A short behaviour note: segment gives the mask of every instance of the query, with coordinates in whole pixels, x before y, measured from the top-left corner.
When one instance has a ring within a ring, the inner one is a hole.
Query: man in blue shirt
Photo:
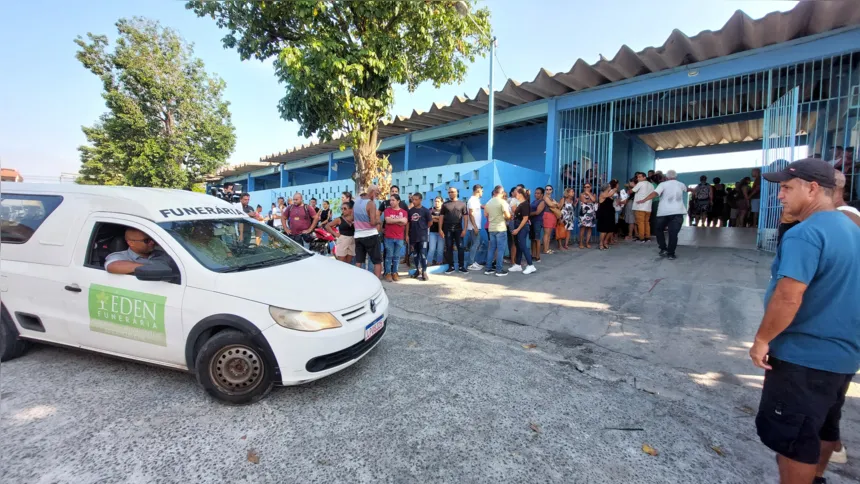
[[[781,482],[826,482],[823,477],[828,461],[839,440],[839,422],[846,392],[853,376],[860,368],[860,298],[857,293],[860,282],[860,228],[847,217],[834,209],[835,171],[827,162],[810,158],[791,163],[781,171],[764,174],[766,180],[780,185],[779,198],[785,212],[801,223],[785,232],[772,266],[772,278],[765,296],[765,313],[750,353],[753,363],[766,371],[756,425],[759,437],[765,445],[777,452]]]

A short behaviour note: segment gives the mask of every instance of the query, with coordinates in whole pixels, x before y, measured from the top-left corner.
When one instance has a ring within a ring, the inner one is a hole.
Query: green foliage
[[[88,33],[86,41],[79,36],[74,42],[80,47],[75,57],[102,81],[107,111],[93,127],[82,127],[89,144],[79,147],[82,164],[78,181],[84,184],[147,186],[191,189],[201,178],[224,164],[235,146],[235,135],[227,103],[222,97],[225,86],[224,80],[206,73],[203,62],[193,56],[193,49],[174,31],[146,18],[120,19],[116,24],[119,34],[113,52],[108,52],[107,36]]]
[[[224,47],[237,49],[242,59],[273,59],[277,77],[286,87],[286,94],[278,106],[282,118],[298,122],[301,136],[316,136],[323,141],[329,141],[345,133],[354,149],[359,188],[366,186],[370,180],[383,174],[377,160],[377,123],[388,115],[393,102],[393,85],[406,85],[411,92],[422,82],[430,82],[435,86],[462,81],[469,64],[489,48],[489,11],[485,9],[474,10],[469,2],[408,0],[295,0],[266,2],[190,0],[186,6],[198,15],[212,17],[220,27],[230,31],[223,39]]]

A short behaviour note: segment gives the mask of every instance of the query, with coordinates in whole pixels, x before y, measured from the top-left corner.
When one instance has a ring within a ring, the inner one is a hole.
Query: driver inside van
[[[128,228],[125,232],[124,236],[129,248],[124,251],[115,252],[108,255],[105,262],[105,268],[109,273],[118,274],[133,274],[136,268],[141,266],[150,264],[154,262],[161,262],[168,265],[171,263],[170,257],[161,250],[155,250],[156,244],[154,240],[144,233],[136,229]]]

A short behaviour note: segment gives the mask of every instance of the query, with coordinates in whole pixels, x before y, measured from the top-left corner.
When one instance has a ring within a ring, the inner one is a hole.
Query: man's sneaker
[[[445,272],[446,274],[450,274],[455,272],[455,268],[453,266],[449,266],[446,270]]]
[[[393,280],[392,276],[389,272],[389,274],[385,274],[384,279],[387,282],[392,282]]]
[[[509,268],[509,272],[523,272],[523,269],[521,265],[514,265]]]
[[[459,270],[459,272],[463,273],[467,273],[469,272],[465,267],[461,267]]]
[[[474,263],[468,267],[468,270],[474,271],[478,271],[483,270],[483,266],[480,265],[476,263]]]
[[[659,253],[660,258],[661,257],[664,257],[668,255],[668,254],[667,250],[663,249],[661,249]]]
[[[410,276],[411,278],[415,279],[419,278],[420,274],[420,271],[416,269]]]
[[[496,272],[495,269],[489,268],[483,272],[485,273],[483,274],[487,275],[491,275],[495,273]]]
[[[496,276],[499,277],[503,277],[508,275],[508,271],[503,269],[504,270],[495,273]]]
[[[670,260],[676,260],[677,256],[676,258],[675,254],[669,254],[667,258]]]
[[[530,265],[525,269],[523,270],[523,274],[529,274],[533,273],[537,271],[536,267],[534,265]]]
[[[428,281],[429,279],[429,277],[427,273],[425,271],[420,277],[419,279],[422,281]]]
[[[847,452],[843,443],[841,451],[834,451],[831,456],[829,462],[837,464],[847,464]]]

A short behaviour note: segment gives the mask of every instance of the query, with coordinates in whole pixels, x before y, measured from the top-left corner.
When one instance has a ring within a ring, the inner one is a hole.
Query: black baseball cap
[[[836,186],[835,177],[835,170],[831,164],[823,160],[815,158],[806,158],[789,164],[783,170],[774,172],[764,173],[762,176],[768,181],[776,183],[788,181],[793,178],[797,178],[809,182],[816,182],[821,186],[827,188],[833,188]]]

